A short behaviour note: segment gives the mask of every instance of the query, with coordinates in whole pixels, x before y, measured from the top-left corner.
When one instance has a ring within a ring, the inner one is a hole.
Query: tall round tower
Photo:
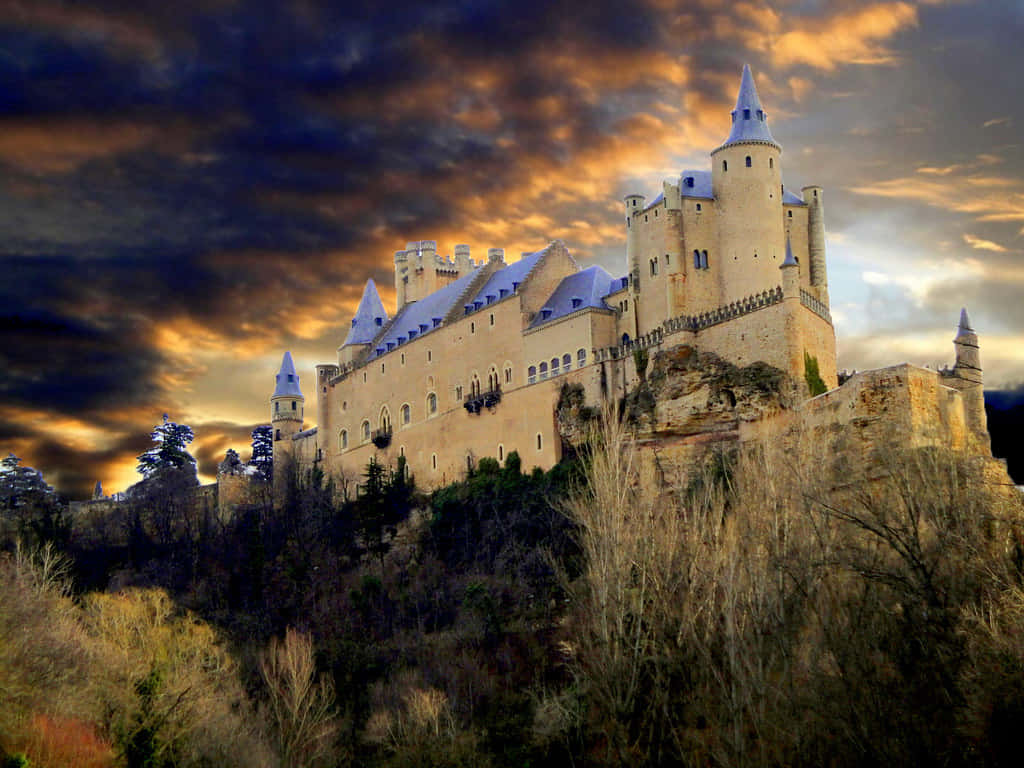
[[[712,189],[718,217],[719,253],[713,260],[721,266],[718,271],[723,305],[779,285],[779,267],[785,258],[785,232],[782,210],[782,190],[780,160],[781,148],[771,135],[749,67],[745,64],[735,108],[732,112],[732,127],[726,142],[712,152]]]
[[[304,415],[304,398],[299,386],[299,381],[290,352],[285,351],[280,370],[276,376],[276,385],[271,400],[275,485],[280,473],[284,472],[292,455],[292,437],[302,430]]]

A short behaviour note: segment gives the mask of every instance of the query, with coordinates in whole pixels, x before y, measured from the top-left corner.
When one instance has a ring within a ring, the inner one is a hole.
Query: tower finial
[[[286,351],[283,357],[281,367],[278,373],[275,377],[276,384],[274,393],[271,397],[303,397],[299,385],[299,378],[296,372],[290,351]]]
[[[761,105],[749,65],[744,64],[735,109],[731,112],[732,124],[729,136],[722,146],[743,142],[764,143],[779,146],[772,136],[767,124],[767,116]]]
[[[784,260],[780,268],[799,265],[794,256],[791,245],[790,237],[787,235],[786,239],[785,256]]]
[[[958,329],[958,335],[961,335],[966,332],[973,332],[974,330],[971,325],[969,317],[965,306],[961,310],[961,311]]]

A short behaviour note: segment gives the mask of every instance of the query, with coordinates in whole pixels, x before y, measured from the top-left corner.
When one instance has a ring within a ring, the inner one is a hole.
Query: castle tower
[[[797,381],[801,381],[804,373],[803,347],[798,316],[801,311],[800,288],[800,274],[799,265],[794,256],[789,238],[786,238],[785,258],[780,266],[783,295],[784,319],[783,336],[785,347],[785,355],[788,366],[788,372]]]
[[[631,284],[635,293],[638,289],[639,281],[639,270],[640,252],[639,237],[637,229],[637,222],[633,219],[644,210],[645,197],[638,194],[631,194],[624,197],[626,229],[626,245],[627,267]]]
[[[292,446],[292,437],[302,430],[304,415],[304,399],[299,385],[299,381],[290,352],[284,352],[281,367],[275,378],[276,384],[271,400],[275,486],[281,472],[285,471],[289,459],[293,457]]]
[[[808,249],[810,261],[810,286],[816,290],[818,299],[827,305],[829,303],[827,274],[825,252],[825,231],[824,224],[823,191],[819,185],[805,186],[802,190],[803,198],[808,207]]]
[[[405,250],[395,251],[394,257],[395,267],[395,272],[394,276],[396,296],[396,314],[400,311],[405,304],[407,299],[407,287],[409,280],[409,275],[408,252]]]
[[[384,308],[373,280],[368,279],[356,312],[351,321],[351,327],[343,343],[338,349],[339,366],[343,366],[352,362],[367,348],[388,320],[388,316]]]
[[[712,152],[712,189],[719,217],[719,249],[721,304],[735,301],[778,285],[779,268],[785,257],[785,231],[782,209],[782,190],[780,160],[781,148],[769,131],[766,114],[761,105],[749,67],[745,65],[743,71],[729,136],[723,144]]]
[[[982,441],[985,448],[990,450],[987,428],[987,418],[984,407],[983,376],[980,358],[980,349],[977,335],[971,325],[966,308],[962,308],[956,337],[954,338],[955,364],[950,375],[944,382],[961,391],[964,401],[966,422],[977,438]]]

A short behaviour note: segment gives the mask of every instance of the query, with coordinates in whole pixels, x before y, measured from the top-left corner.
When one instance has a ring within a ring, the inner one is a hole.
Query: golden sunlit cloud
[[[1024,221],[1024,181],[1002,177],[983,177],[969,176],[956,181],[923,178],[914,176],[880,181],[868,186],[858,186],[847,188],[852,192],[863,195],[917,201],[937,208],[972,215],[976,220],[985,222],[1008,221]],[[970,194],[962,194],[962,184],[973,187]]]
[[[977,237],[973,235],[965,233],[963,236],[964,242],[973,248],[979,250],[983,250],[1002,253],[1008,251],[1005,247],[995,242]]]
[[[1004,125],[1009,127],[1012,123],[1012,119],[1008,116],[1004,116],[1002,117],[996,118],[988,120],[983,123],[983,127],[987,128]]]

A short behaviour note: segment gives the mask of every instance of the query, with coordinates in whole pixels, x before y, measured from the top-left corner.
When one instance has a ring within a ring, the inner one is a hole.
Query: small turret
[[[396,313],[402,309],[406,302],[406,290],[408,283],[408,260],[407,251],[403,250],[395,251],[394,259],[395,266]]]
[[[343,343],[338,349],[339,359],[339,365],[344,365],[353,361],[373,340],[387,321],[388,317],[376,288],[375,283],[372,279],[368,279],[362,296],[356,312],[351,321],[351,327]]]
[[[785,256],[784,260],[779,269],[782,275],[783,294],[784,298],[795,298],[799,299],[799,265],[794,256],[791,245],[791,240],[787,237],[786,241]]]
[[[956,359],[954,373],[961,378],[979,385],[983,385],[983,374],[980,359],[980,349],[977,335],[971,325],[966,308],[962,308],[958,328],[957,334],[954,340]]]
[[[743,69],[735,109],[731,112],[732,122],[730,134],[719,150],[736,143],[766,143],[781,149],[772,136],[768,127],[766,113],[762,108],[750,68],[745,64]]]
[[[960,391],[963,396],[966,422],[985,451],[990,453],[990,443],[987,427],[987,418],[984,406],[983,375],[980,358],[980,349],[977,335],[972,327],[966,308],[962,308],[957,333],[954,342],[956,363],[943,382]]]
[[[456,269],[460,276],[467,274],[472,270],[474,266],[471,257],[471,250],[469,244],[456,244],[454,250],[454,256]]]
[[[823,198],[823,189],[819,186],[813,185],[802,188],[803,198],[808,207],[808,234],[809,270],[810,285],[817,290],[819,300],[828,304],[828,286],[825,251],[825,236]]]
[[[275,456],[278,456],[278,446],[282,443],[290,444],[291,436],[301,431],[304,418],[304,399],[299,385],[299,381],[290,352],[284,352],[281,367],[275,378],[276,387],[271,398],[272,416],[272,424],[274,431]]]
[[[504,248],[488,248],[488,263],[504,263]]]
[[[626,237],[626,258],[631,282],[634,292],[638,290],[638,286],[640,270],[639,265],[639,240],[636,214],[642,212],[644,208],[645,197],[638,194],[631,194],[624,197],[625,219],[627,228]]]

